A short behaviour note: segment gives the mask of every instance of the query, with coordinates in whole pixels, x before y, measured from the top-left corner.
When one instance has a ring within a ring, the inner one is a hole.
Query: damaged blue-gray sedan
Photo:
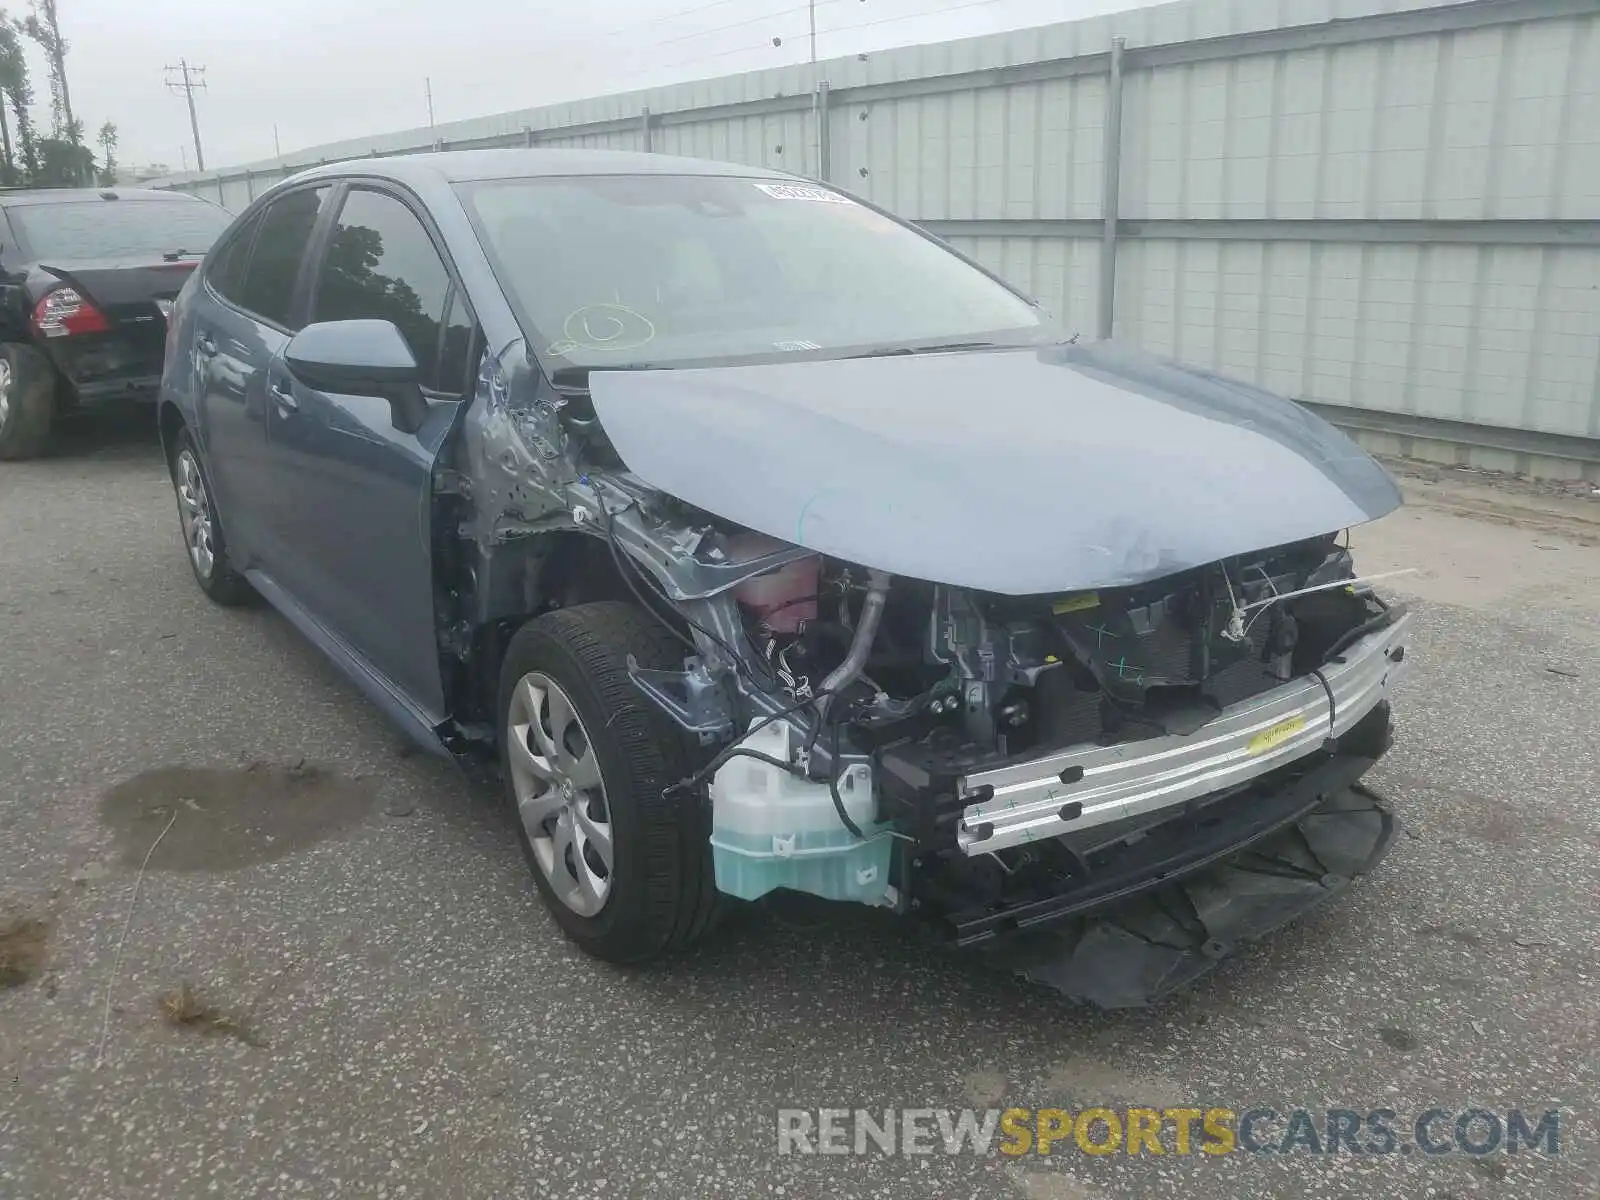
[[[941,242],[832,187],[760,170],[641,153],[490,151],[350,161],[309,171],[270,190],[240,215],[178,297],[170,325],[160,417],[189,561],[201,589],[223,604],[260,593],[419,741],[446,755],[498,754],[531,874],[556,921],[583,948],[610,961],[639,962],[696,942],[726,903],[784,889],[896,911],[1031,978],[1104,1005],[1143,1003],[1372,868],[1389,846],[1393,819],[1358,781],[1390,744],[1389,693],[1402,670],[1410,623],[1355,570],[1342,533],[1398,506],[1395,484],[1348,439],[1291,401],[1106,343],[1079,345],[1029,300]]]

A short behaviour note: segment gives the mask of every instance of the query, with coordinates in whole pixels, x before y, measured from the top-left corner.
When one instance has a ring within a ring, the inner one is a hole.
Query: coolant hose
[[[847,657],[835,669],[826,676],[817,692],[822,696],[824,705],[829,705],[836,694],[854,682],[864,669],[882,617],[891,578],[887,573],[877,570],[870,570],[868,589]]]

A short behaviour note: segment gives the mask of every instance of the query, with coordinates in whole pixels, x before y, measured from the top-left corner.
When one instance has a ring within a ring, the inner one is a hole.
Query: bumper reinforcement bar
[[[1405,650],[1412,619],[1402,611],[1387,625],[1361,637],[1320,670],[1229,707],[1192,734],[1166,736],[1108,746],[1077,746],[1032,759],[974,772],[959,780],[958,791],[967,804],[957,831],[957,847],[968,855],[986,854],[1164,810],[1248,782],[1307,755],[1350,731],[1383,702],[1405,669]]]

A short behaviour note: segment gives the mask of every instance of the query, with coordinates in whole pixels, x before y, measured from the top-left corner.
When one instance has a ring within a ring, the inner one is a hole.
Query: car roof
[[[383,177],[406,183],[433,182],[453,183],[548,176],[623,175],[688,175],[791,180],[796,177],[772,170],[709,160],[653,153],[577,149],[531,148],[470,150],[354,159],[317,166],[297,177],[303,179],[357,174]]]
[[[206,203],[203,199],[180,192],[139,188],[114,187],[106,188],[0,189],[0,207],[15,207],[45,204],[99,201],[106,202],[116,201],[195,200]]]

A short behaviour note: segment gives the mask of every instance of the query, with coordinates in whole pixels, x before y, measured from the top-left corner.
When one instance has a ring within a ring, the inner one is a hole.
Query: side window
[[[222,297],[232,303],[240,303],[240,295],[254,237],[261,223],[261,213],[257,213],[240,227],[218,250],[207,272],[207,281]]]
[[[328,186],[290,193],[271,203],[264,212],[237,303],[249,311],[278,324],[288,326],[301,262],[310,239],[320,206],[329,193]]]
[[[470,352],[473,348],[474,324],[458,290],[452,294],[451,303],[444,323],[439,354],[438,391],[454,394],[469,391],[472,383],[468,376]]]
[[[447,269],[419,219],[400,201],[385,193],[356,189],[348,192],[317,280],[313,320],[320,321],[371,318],[391,320],[403,335],[422,370],[424,387],[457,394],[464,388],[465,345],[470,339],[470,323],[454,292]]]

